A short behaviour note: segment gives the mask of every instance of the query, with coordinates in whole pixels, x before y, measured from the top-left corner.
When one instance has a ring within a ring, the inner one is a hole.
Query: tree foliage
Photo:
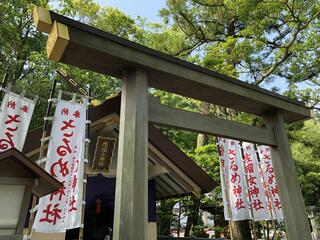
[[[320,206],[320,161],[319,163],[320,155],[320,124],[315,120],[310,120],[305,123],[304,127],[298,130],[291,132],[291,147],[293,155],[294,160],[296,161],[297,173],[300,183],[302,187],[302,191],[304,196],[306,205],[313,205]]]
[[[239,0],[234,1],[224,0],[167,0],[167,7],[161,10],[161,14],[166,22],[172,25],[185,35],[185,44],[175,53],[178,55],[187,56],[199,50],[204,57],[202,63],[206,67],[228,75],[237,77],[257,85],[265,85],[273,83],[273,90],[279,90],[279,84],[286,85],[292,90],[301,85],[308,88],[308,91],[295,91],[295,97],[306,100],[313,106],[317,106],[319,102],[319,36],[319,23],[320,5],[319,1],[309,0],[296,1],[292,0],[267,1]]]

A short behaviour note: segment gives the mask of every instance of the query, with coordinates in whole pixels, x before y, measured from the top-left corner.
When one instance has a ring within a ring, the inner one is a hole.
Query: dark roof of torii
[[[164,135],[156,128],[151,124],[149,124],[149,142],[152,144],[164,155],[172,162],[187,176],[197,184],[201,189],[203,193],[208,192],[214,189],[218,184],[207,174],[190,158],[174,144]],[[105,101],[98,106],[92,108],[91,115],[91,121],[95,122],[113,113],[118,113],[120,116],[120,108],[121,96],[116,96]],[[40,147],[40,140],[42,136],[42,128],[38,128],[29,132],[26,139],[25,144],[23,151],[26,154],[32,152]]]

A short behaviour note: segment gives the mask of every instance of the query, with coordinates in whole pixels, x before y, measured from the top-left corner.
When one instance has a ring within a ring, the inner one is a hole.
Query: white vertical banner
[[[264,186],[267,191],[266,192],[267,195],[269,199],[272,213],[272,218],[275,219],[283,219],[283,216],[282,207],[278,191],[278,187],[276,182],[274,170],[272,162],[271,154],[271,150],[270,147],[266,146],[258,146],[258,151],[263,178],[264,182]]]
[[[82,191],[84,164],[85,132],[86,124],[86,104],[82,104],[63,100],[59,100],[56,107],[49,143],[45,170],[64,184],[59,190],[40,199],[36,216],[33,227],[33,230],[37,232],[64,232],[68,229],[80,227],[82,203]]]
[[[229,164],[227,151],[228,147],[227,144],[227,139],[223,138],[218,138],[218,152],[219,156],[220,172],[220,176],[222,195],[223,203],[225,220],[230,220],[232,219],[231,212],[231,207],[229,199],[229,188],[227,183],[229,182],[227,177],[229,174]]]
[[[228,175],[227,180],[228,178],[229,194],[229,199],[231,206],[231,210],[232,220],[238,221],[236,220],[250,219],[252,218],[250,212],[246,189],[246,181],[242,162],[241,151],[239,141],[227,139],[227,144],[227,150],[226,148],[228,159]]]
[[[35,101],[21,96],[11,92],[7,92],[4,97],[1,104],[0,121],[0,153],[14,147],[20,151],[22,151],[28,130],[30,124],[34,109],[35,105]]]
[[[218,145],[220,164],[220,173],[222,192],[224,207],[224,215],[226,220],[238,220],[251,219],[257,221],[275,219],[283,219],[282,209],[273,167],[271,157],[270,147],[266,146],[257,146],[257,152],[254,144],[245,142],[241,144],[243,153],[241,153],[240,141],[222,138],[218,138]]]
[[[263,181],[260,170],[258,158],[256,153],[254,144],[245,142],[243,142],[242,145],[243,149],[243,153],[245,173],[247,174],[248,184],[248,191],[250,203],[253,215],[253,219],[256,221],[264,220],[268,220],[272,219],[270,212],[269,206],[268,199],[265,193],[265,189],[263,187]]]

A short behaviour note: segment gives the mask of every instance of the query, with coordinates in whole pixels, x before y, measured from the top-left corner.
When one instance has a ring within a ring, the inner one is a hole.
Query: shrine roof
[[[149,131],[149,144],[152,148],[149,147],[149,158],[157,158],[159,154],[170,161],[178,171],[187,176],[193,182],[200,187],[201,193],[207,193],[214,189],[218,184],[203,170],[190,158],[165,136],[161,131],[151,124],[149,124],[148,133]],[[121,96],[120,95],[107,99],[101,104],[92,108],[91,116],[92,128],[100,122],[103,122],[105,118],[115,113],[120,115],[120,108]],[[168,191],[159,194],[159,198],[169,197],[183,195],[190,193],[185,188],[181,189],[182,184],[178,184],[179,180],[168,174],[164,174],[163,176],[159,176],[156,182],[160,189],[161,185],[167,186],[168,184],[175,187]],[[29,132],[26,139],[23,152],[34,159],[38,158],[40,145],[40,140],[42,136],[42,127]],[[176,189],[180,188],[180,190]]]
[[[33,187],[33,193],[40,197],[44,196],[47,194],[57,190],[62,186],[62,184],[30,159],[22,153],[14,148],[10,149],[0,153],[0,174],[2,178],[10,179],[14,178],[15,179],[20,179],[23,183],[23,179],[36,179],[40,182],[37,184],[32,183]]]

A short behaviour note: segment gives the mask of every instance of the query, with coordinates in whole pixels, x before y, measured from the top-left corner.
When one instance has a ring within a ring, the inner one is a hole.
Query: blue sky
[[[96,0],[101,6],[105,6],[107,5],[118,8],[123,12],[135,18],[135,17],[139,16],[145,18],[147,18],[148,22],[157,22],[161,21],[161,18],[160,18],[158,13],[161,8],[165,7],[167,1],[163,0]]]

